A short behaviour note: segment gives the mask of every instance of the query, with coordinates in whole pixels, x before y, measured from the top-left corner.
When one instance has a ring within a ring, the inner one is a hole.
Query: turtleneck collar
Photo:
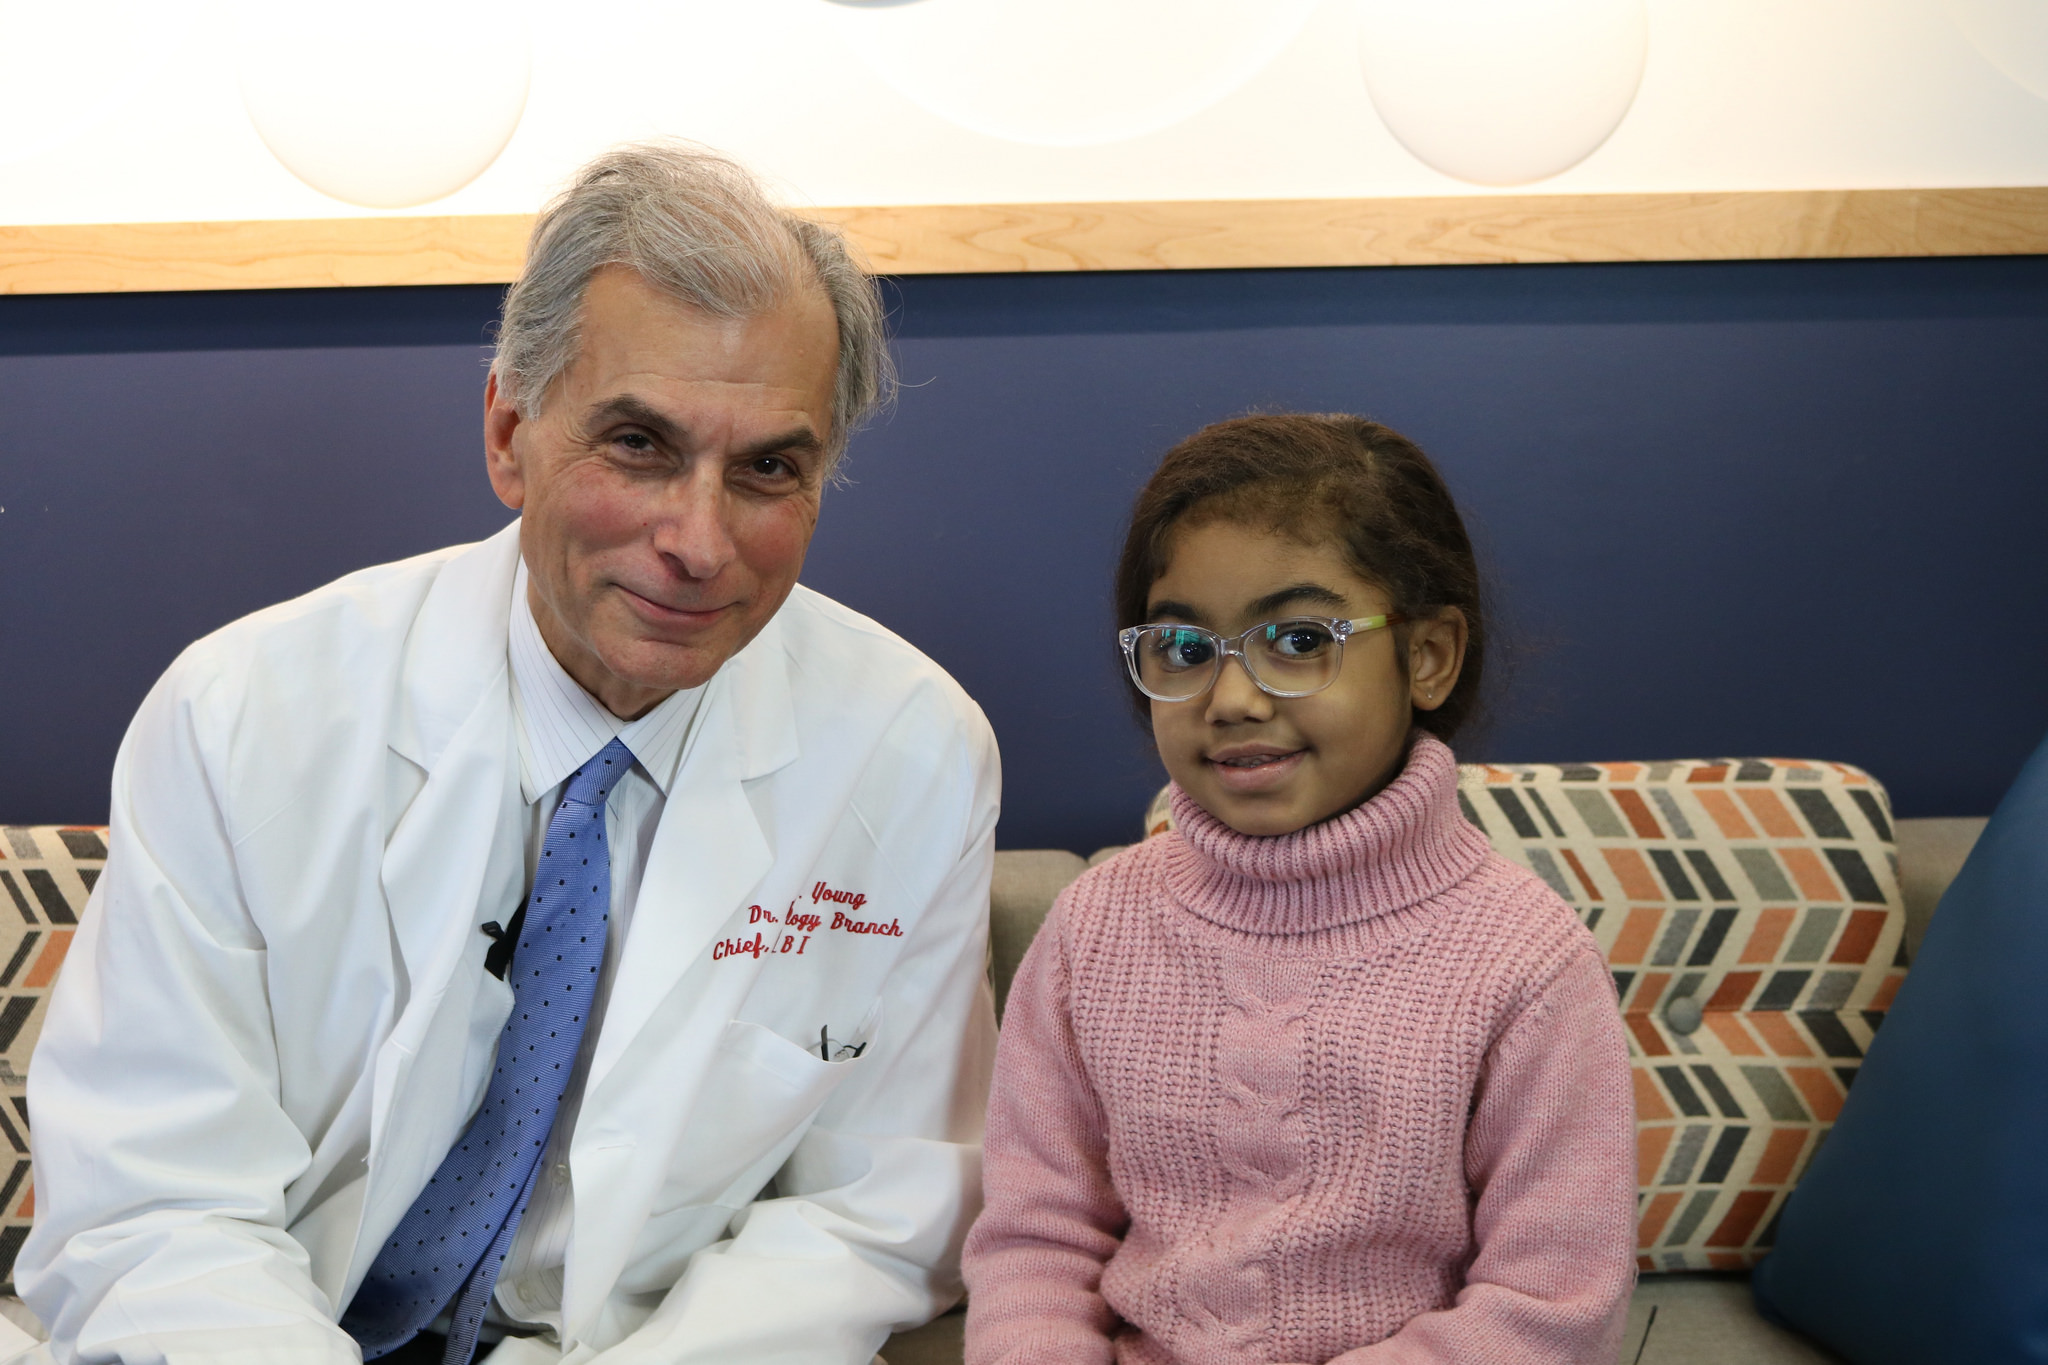
[[[1256,934],[1301,934],[1352,924],[1427,901],[1467,877],[1488,853],[1487,839],[1464,819],[1457,803],[1457,765],[1451,750],[1428,732],[1416,731],[1404,769],[1385,789],[1357,808],[1287,835],[1255,836],[1237,832],[1214,817],[1175,786],[1169,795],[1175,831],[1162,836],[1166,879],[1175,896],[1192,912],[1225,928]]]

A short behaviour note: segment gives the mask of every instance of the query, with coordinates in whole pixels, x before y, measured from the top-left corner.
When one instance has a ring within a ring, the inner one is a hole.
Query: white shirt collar
[[[667,796],[677,770],[686,738],[705,688],[678,690],[640,718],[627,722],[616,717],[577,683],[553,655],[540,634],[529,605],[527,569],[522,561],[516,571],[510,615],[509,656],[523,795],[529,805],[553,789],[614,738],[624,741],[644,774]]]

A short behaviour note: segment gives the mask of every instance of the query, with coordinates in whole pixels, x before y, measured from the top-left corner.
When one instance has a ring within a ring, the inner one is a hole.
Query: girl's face
[[[1341,670],[1328,688],[1303,698],[1278,698],[1259,689],[1235,658],[1227,660],[1210,692],[1188,700],[1150,703],[1154,738],[1169,775],[1202,807],[1237,831],[1253,835],[1285,834],[1342,813],[1372,797],[1392,779],[1404,762],[1413,708],[1433,709],[1449,697],[1461,665],[1465,638],[1464,616],[1455,609],[1407,626],[1406,670],[1391,627],[1356,635],[1343,647]],[[1146,620],[1201,625],[1228,637],[1275,618],[1306,615],[1353,619],[1392,612],[1394,605],[1383,590],[1359,576],[1338,544],[1308,544],[1272,530],[1214,518],[1184,524],[1171,535],[1166,569],[1151,587]]]

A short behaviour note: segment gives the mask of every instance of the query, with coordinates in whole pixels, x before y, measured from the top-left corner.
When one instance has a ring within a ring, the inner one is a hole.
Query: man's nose
[[[714,461],[697,461],[685,475],[667,484],[654,535],[654,547],[685,576],[699,581],[714,578],[737,557],[730,525],[731,499]]]
[[[1209,693],[1206,710],[1208,719],[1213,723],[1265,720],[1273,714],[1273,699],[1257,685],[1251,676],[1246,661],[1235,652],[1226,655],[1216,680]]]

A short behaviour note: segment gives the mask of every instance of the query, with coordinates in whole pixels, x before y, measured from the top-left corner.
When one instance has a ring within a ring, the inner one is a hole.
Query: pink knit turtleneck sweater
[[[1419,733],[1402,775],[1361,808],[1288,836],[1236,834],[1176,790],[1175,831],[1144,842],[1084,876],[1060,898],[1017,973],[1002,1030],[986,1146],[986,1206],[966,1245],[967,1365],[1206,1365],[1611,1362],[1617,1353],[1633,1271],[1633,1117],[1626,1050],[1611,982],[1592,936],[1542,883],[1496,855],[1458,812],[1454,757],[1439,741]]]

